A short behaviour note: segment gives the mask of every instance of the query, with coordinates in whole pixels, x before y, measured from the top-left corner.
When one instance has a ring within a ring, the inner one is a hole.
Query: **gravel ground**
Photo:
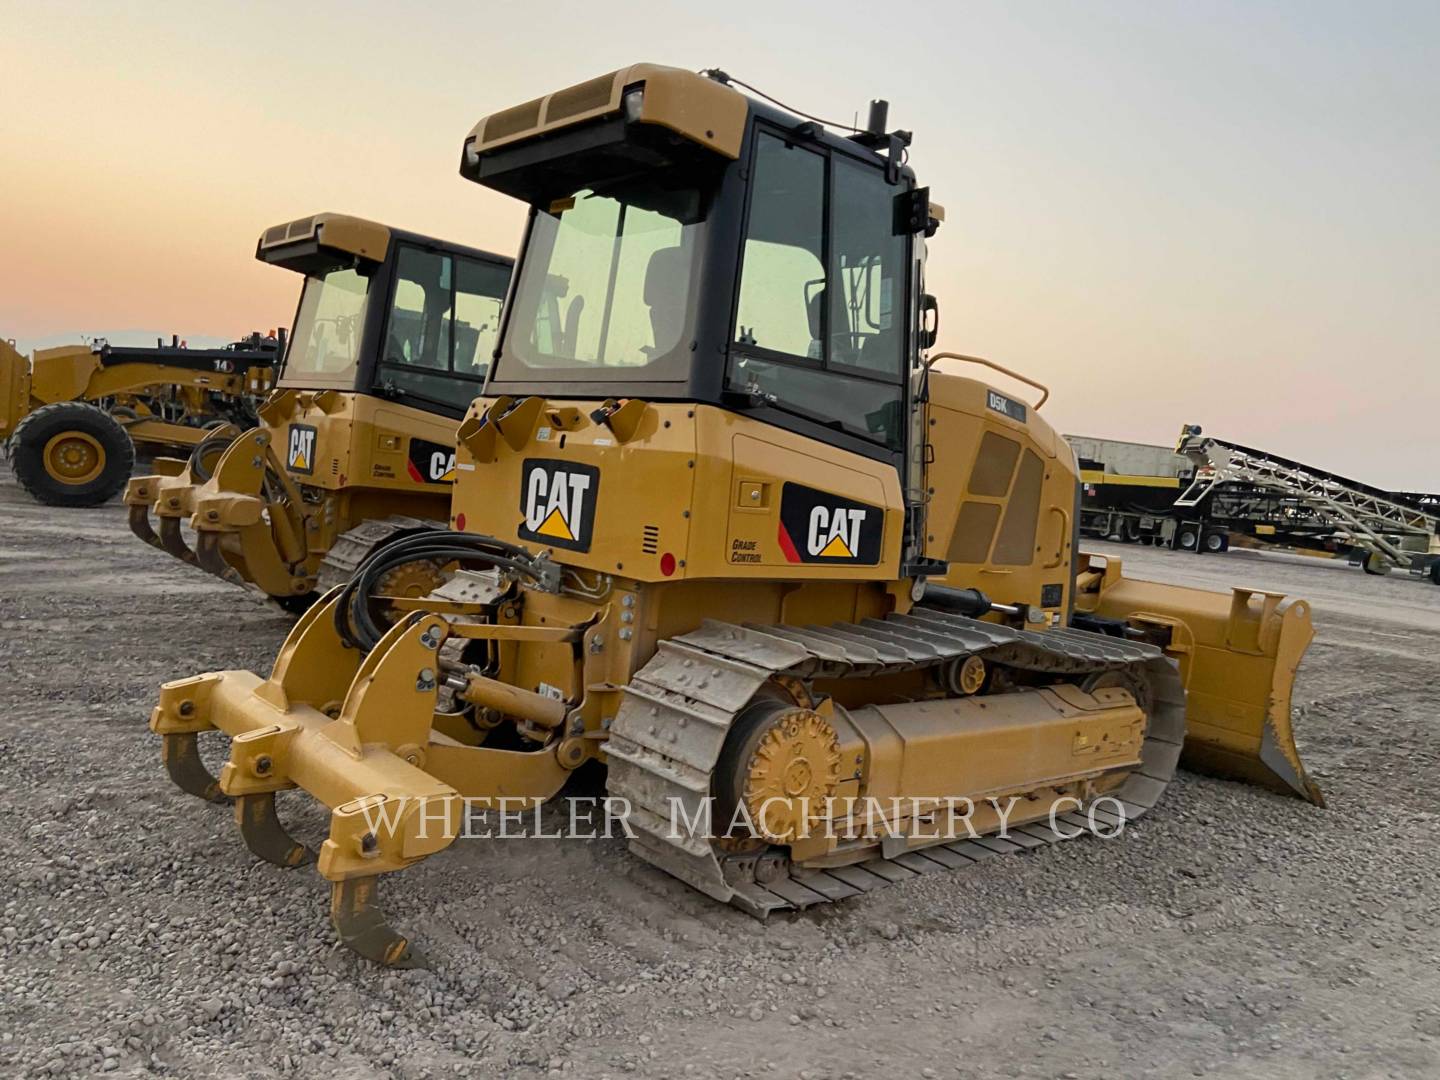
[[[145,719],[161,680],[212,668],[268,666],[290,621],[263,603],[145,547],[127,533],[121,506],[68,512],[36,506],[5,477],[0,483],[0,1012],[0,1075],[441,1077],[1099,1077],[1148,1076],[1404,1077],[1440,1074],[1440,938],[1432,912],[1440,857],[1433,839],[1440,744],[1434,700],[1440,592],[1414,579],[1373,579],[1331,564],[1238,552],[1204,557],[1102,545],[1140,576],[1213,587],[1257,584],[1311,598],[1319,632],[1297,684],[1301,749],[1327,793],[1330,809],[1183,772],[1159,808],[1117,841],[1081,841],[924,879],[766,925],[703,898],[629,857],[621,841],[463,841],[389,884],[387,907],[432,956],[431,971],[383,972],[334,947],[322,882],[309,870],[286,874],[247,856],[227,812],[183,796],[165,780]],[[284,805],[304,839],[317,838],[323,818],[297,800]]]

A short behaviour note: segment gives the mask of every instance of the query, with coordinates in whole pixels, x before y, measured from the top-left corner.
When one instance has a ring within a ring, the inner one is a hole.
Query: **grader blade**
[[[1119,561],[1111,558],[1102,570],[1094,561],[1077,578],[1077,607],[1084,612],[1126,625],[1130,632],[1159,645],[1178,662],[1187,697],[1187,721],[1183,763],[1194,770],[1245,781],[1324,805],[1323,795],[1305,770],[1295,743],[1291,715],[1292,688],[1298,666],[1314,635],[1308,603],[1263,590],[1236,587],[1228,594],[1124,578]]]
[[[220,804],[229,803],[228,797],[221,792],[217,778],[206,769],[198,753],[197,734],[191,731],[163,735],[162,758],[168,774],[174,783],[182,790],[203,800]]]

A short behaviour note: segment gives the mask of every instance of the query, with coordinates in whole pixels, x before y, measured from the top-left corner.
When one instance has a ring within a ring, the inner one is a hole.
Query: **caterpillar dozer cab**
[[[17,482],[42,503],[59,506],[94,506],[117,495],[130,477],[138,446],[149,452],[182,450],[188,453],[207,439],[233,436],[256,423],[255,406],[271,386],[284,339],[283,329],[278,336],[255,333],[222,349],[188,349],[176,339],[153,346],[113,346],[104,341],[38,350],[27,360],[10,341],[0,341],[0,442],[5,444]]]
[[[291,611],[303,610],[313,599],[322,568],[343,580],[376,545],[447,518],[454,467],[454,427],[482,386],[490,362],[513,260],[344,215],[324,213],[271,227],[259,237],[256,258],[304,276],[299,304],[277,387],[259,407],[260,426],[241,437],[198,448],[170,474],[135,477],[124,491],[132,532],[152,545],[234,583],[252,583]],[[426,592],[434,574],[412,565],[409,581],[386,584],[402,592]],[[197,538],[193,549],[181,529],[189,521]]]
[[[702,892],[756,914],[835,901],[909,878],[1120,826],[1159,801],[1184,749],[1197,764],[1319,801],[1290,735],[1290,684],[1312,633],[1306,603],[1242,588],[1225,595],[1127,580],[1118,564],[1076,553],[1077,460],[1031,401],[995,386],[986,362],[932,352],[938,304],[924,292],[925,242],[943,216],[903,161],[907,134],[887,131],[879,107],[867,129],[844,135],[739,92],[724,76],[639,64],[484,118],[463,145],[462,175],[529,204],[529,221],[489,383],[459,428],[451,530],[406,538],[377,554],[300,618],[269,672],[216,671],[165,684],[151,718],[171,779],[193,795],[231,800],[242,837],[257,856],[284,867],[317,860],[340,939],[367,958],[402,966],[421,959],[378,906],[377,879],[444,849],[470,822],[467,811],[553,798],[580,765],[600,761],[634,853]],[[283,829],[274,793],[298,786],[330,808],[328,837],[314,854]],[[405,559],[443,561],[461,568],[428,598],[393,598],[378,586]],[[196,739],[214,729],[230,737],[218,779],[203,768]]]

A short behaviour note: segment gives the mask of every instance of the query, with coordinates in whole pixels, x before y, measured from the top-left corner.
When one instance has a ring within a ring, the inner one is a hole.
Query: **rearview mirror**
[[[927,293],[922,296],[920,317],[919,346],[922,351],[933,348],[938,338],[939,320],[939,311],[938,300],[932,295]]]

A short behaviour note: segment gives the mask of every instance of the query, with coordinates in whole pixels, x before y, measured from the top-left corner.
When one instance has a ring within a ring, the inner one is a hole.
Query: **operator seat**
[[[643,298],[650,311],[653,344],[641,348],[649,360],[666,353],[678,346],[685,325],[690,279],[688,251],[679,245],[656,250],[649,259],[644,282]]]

